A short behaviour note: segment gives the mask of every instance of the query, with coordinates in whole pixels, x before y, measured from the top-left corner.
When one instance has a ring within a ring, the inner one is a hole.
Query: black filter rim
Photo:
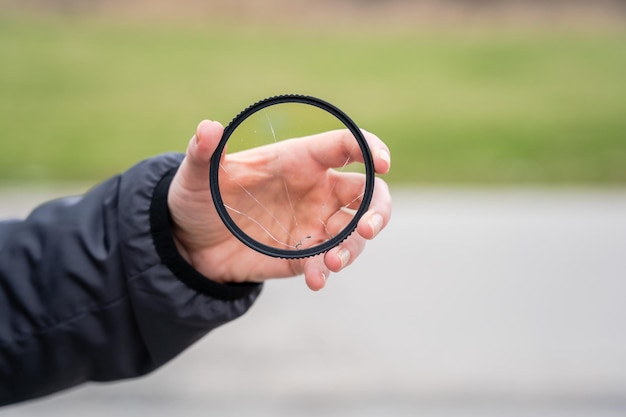
[[[225,128],[221,139],[211,158],[209,177],[210,186],[213,202],[216,210],[224,224],[235,237],[253,250],[272,257],[291,259],[305,258],[326,252],[341,243],[356,229],[358,222],[368,209],[373,195],[375,173],[372,155],[364,135],[356,123],[341,110],[327,101],[311,96],[292,94],[285,94],[266,98],[251,105],[238,114]],[[344,229],[334,237],[315,246],[301,249],[290,250],[277,248],[264,244],[252,238],[237,226],[224,205],[219,187],[219,170],[221,156],[230,137],[238,126],[253,114],[267,107],[284,103],[299,103],[311,105],[326,111],[337,118],[347,127],[357,140],[363,157],[366,177],[364,194],[360,205],[355,215]]]

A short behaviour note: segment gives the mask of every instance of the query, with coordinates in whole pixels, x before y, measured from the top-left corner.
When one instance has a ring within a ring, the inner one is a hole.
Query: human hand
[[[314,291],[323,288],[331,271],[337,272],[349,265],[363,251],[366,241],[375,237],[388,223],[391,212],[391,199],[387,184],[377,177],[369,209],[359,221],[356,231],[338,246],[323,254],[303,259],[284,259],[265,256],[245,246],[224,226],[213,205],[208,178],[211,157],[219,142],[224,129],[218,122],[202,121],[188,145],[186,156],[172,182],[168,196],[168,203],[173,221],[174,238],[181,255],[202,274],[217,282],[261,282],[267,279],[286,277],[304,274],[307,285]],[[341,198],[355,181],[364,181],[363,175],[335,173],[331,169],[345,163],[345,151],[340,145],[346,140],[346,131],[333,131],[294,141],[289,141],[223,156],[222,164],[228,169],[231,186],[226,182],[220,186],[223,196],[234,195],[242,185],[248,190],[258,189],[267,195],[268,205],[273,201],[272,195],[284,192],[282,178],[277,185],[275,176],[268,172],[268,160],[274,157],[273,146],[283,146],[283,175],[289,181],[297,176],[289,175],[290,169],[297,169],[307,173],[305,182],[289,183],[290,192],[301,195],[304,209],[317,206],[305,203],[330,193],[340,206],[345,204]],[[379,138],[369,132],[363,132],[373,155],[375,171],[382,174],[388,172],[390,165],[389,150]],[[318,214],[304,217],[318,219]],[[352,157],[358,161],[360,151]],[[331,186],[328,173],[334,178]]]

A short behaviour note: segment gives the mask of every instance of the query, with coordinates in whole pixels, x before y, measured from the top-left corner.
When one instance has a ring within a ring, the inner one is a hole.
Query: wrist
[[[173,169],[162,177],[155,187],[150,207],[150,227],[155,249],[161,261],[171,272],[173,276],[197,292],[212,298],[223,300],[233,300],[243,298],[259,291],[259,286],[255,284],[242,285],[225,285],[207,278],[211,274],[205,274],[193,266],[193,256],[186,246],[178,238],[174,230],[175,226],[172,221],[167,199],[169,187],[177,170]]]
[[[172,236],[175,246],[180,256],[187,262],[193,266],[188,250],[186,248],[180,240],[176,235],[176,234],[173,230]]]

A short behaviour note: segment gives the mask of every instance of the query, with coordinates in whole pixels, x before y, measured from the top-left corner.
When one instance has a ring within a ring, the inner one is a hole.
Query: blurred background
[[[332,277],[326,290],[312,295],[300,280],[270,282],[250,313],[210,335],[154,375],[120,384],[89,386],[3,411],[7,416],[52,415],[151,415],[324,416],[486,416],[626,416],[626,1],[400,0],[347,0],[308,2],[301,0],[168,1],[66,0],[0,0],[0,217],[22,216],[44,199],[79,191],[157,153],[183,150],[197,123],[205,117],[227,123],[243,108],[263,98],[284,93],[310,94],[330,101],[390,145],[394,165],[387,178],[394,196],[394,216],[389,227],[352,269]]]

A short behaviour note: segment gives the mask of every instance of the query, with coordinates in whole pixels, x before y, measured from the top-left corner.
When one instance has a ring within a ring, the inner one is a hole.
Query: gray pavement
[[[626,190],[501,189],[394,189],[394,214],[390,226],[349,270],[332,276],[326,289],[316,294],[307,290],[301,279],[270,282],[248,315],[215,331],[156,373],[130,382],[86,386],[45,399],[1,410],[4,416],[134,416],[138,415],[165,416],[413,416],[626,416]],[[0,218],[26,213],[36,202],[77,189],[70,187],[28,189],[6,186],[0,190]]]

